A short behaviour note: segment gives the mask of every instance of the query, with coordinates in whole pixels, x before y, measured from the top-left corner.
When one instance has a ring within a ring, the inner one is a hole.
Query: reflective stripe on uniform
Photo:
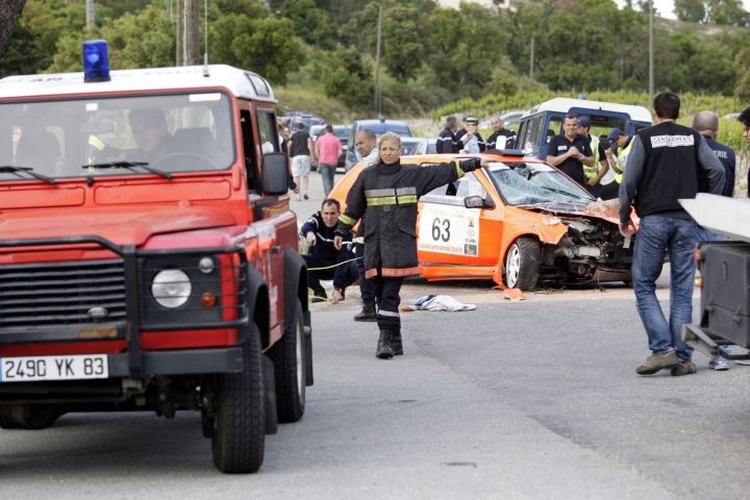
[[[388,311],[381,309],[379,309],[377,314],[378,316],[399,318],[400,316],[401,315],[397,312]]]
[[[399,205],[416,204],[418,200],[415,187],[404,187],[400,188],[390,188],[366,190],[365,195],[368,206],[376,206]]]
[[[623,173],[617,173],[615,179],[618,184],[622,184],[623,176],[628,157],[633,142],[631,139],[627,146],[620,151],[618,153],[617,157],[615,161],[618,163],[618,167]]]
[[[600,165],[599,148],[599,138],[592,134],[591,139],[590,146],[593,152],[594,162],[592,166],[583,165],[584,170],[586,177],[590,179],[595,178],[598,174]]]
[[[346,225],[351,227],[352,226],[356,223],[356,220],[344,214],[343,214],[339,216],[339,221]]]

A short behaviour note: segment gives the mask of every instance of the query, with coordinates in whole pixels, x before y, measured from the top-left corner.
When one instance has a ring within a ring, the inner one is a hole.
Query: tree
[[[706,16],[706,9],[703,0],[674,0],[674,11],[678,20],[686,22],[697,23],[705,22]]]
[[[710,18],[716,25],[725,25],[743,27],[747,25],[750,20],[750,15],[743,9],[741,0],[707,0],[707,9],[710,14]]]
[[[276,18],[250,19],[243,14],[231,14],[218,19],[209,29],[209,44],[212,48],[212,60],[254,71],[262,75],[271,82],[282,85],[286,84],[288,72],[293,68],[298,68],[303,61],[302,48],[299,40],[295,35],[292,21],[285,18],[280,19]]]
[[[422,24],[418,23],[419,13],[413,8],[400,6],[396,6],[385,10],[383,14],[382,61],[390,74],[399,82],[403,83],[414,77],[417,71],[423,63],[424,51],[423,37],[421,33]]]
[[[460,82],[459,70],[452,64],[447,64],[462,39],[463,20],[451,9],[437,8],[427,18],[427,24],[432,28],[427,30],[426,43],[426,66],[434,73],[436,85],[444,88],[456,96]]]
[[[303,39],[306,43],[323,48],[332,49],[335,47],[336,30],[329,17],[327,12],[318,8],[313,0],[284,0],[282,13],[284,17],[291,19],[294,24],[294,31],[296,35]]]
[[[354,49],[337,49],[330,57],[330,59],[323,72],[323,81],[325,93],[329,97],[334,97],[341,100],[350,108],[357,111],[366,111],[373,102],[374,90],[373,76],[371,68],[364,63],[358,51]]]
[[[741,0],[674,0],[674,9],[678,19],[683,21],[706,24],[728,25],[742,27],[746,26],[750,20],[750,14],[743,9],[743,5]]]
[[[738,53],[735,59],[737,67],[737,82],[734,91],[734,97],[744,102],[750,101],[750,49],[744,49]]]
[[[4,53],[11,37],[17,25],[24,8],[26,0],[5,0],[0,7],[0,54]]]

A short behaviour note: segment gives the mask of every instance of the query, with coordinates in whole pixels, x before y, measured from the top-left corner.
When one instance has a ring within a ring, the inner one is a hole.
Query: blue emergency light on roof
[[[83,42],[83,56],[84,78],[84,82],[93,82],[110,81],[109,66],[107,44],[106,40],[91,40]]]

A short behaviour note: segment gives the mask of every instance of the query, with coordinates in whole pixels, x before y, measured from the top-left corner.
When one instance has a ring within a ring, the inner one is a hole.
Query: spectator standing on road
[[[497,116],[493,116],[490,120],[490,124],[493,130],[493,132],[486,141],[486,150],[499,149],[511,149],[515,147],[516,133],[509,129],[505,129],[504,122]]]
[[[652,353],[636,371],[639,375],[650,375],[668,367],[674,377],[695,373],[697,368],[691,359],[693,349],[682,340],[681,331],[684,324],[692,321],[692,299],[696,266],[693,256],[698,240],[698,226],[677,201],[682,198],[694,198],[699,189],[699,176],[705,176],[711,193],[720,193],[724,182],[724,169],[704,139],[695,131],[676,123],[680,109],[680,99],[676,94],[665,92],[657,95],[653,101],[653,112],[656,124],[637,133],[633,139],[620,190],[620,232],[629,239],[637,232],[631,217],[631,201],[640,219],[633,255],[632,273],[637,310],[647,334],[649,347]],[[670,305],[669,322],[665,317],[655,293],[657,279],[661,273],[666,249],[670,264]]]
[[[279,144],[279,148],[281,152],[287,155],[289,154],[288,143],[288,133],[282,121],[280,119],[277,123],[277,129]],[[288,188],[298,195],[299,191],[297,184],[294,181],[293,175],[291,169],[291,161],[288,165]]]
[[[345,299],[345,288],[358,280],[358,274],[352,251],[352,232],[344,233],[341,243],[337,248],[334,244],[335,231],[340,215],[340,203],[334,199],[325,199],[322,203],[320,211],[310,216],[300,229],[300,233],[305,239],[308,245],[308,252],[302,256],[306,263],[308,287],[313,290],[312,302],[319,302],[327,300],[327,295],[319,280],[333,280],[334,289],[332,299],[334,304]]]
[[[336,232],[335,245],[340,248],[345,234],[363,217],[367,228],[365,235],[365,265],[367,278],[374,280],[378,305],[377,321],[380,332],[376,353],[377,358],[387,359],[403,353],[399,308],[400,302],[400,290],[403,278],[418,274],[418,263],[415,233],[418,197],[432,189],[456,180],[466,172],[473,171],[481,166],[480,158],[476,158],[435,165],[425,168],[414,165],[404,165],[400,163],[401,140],[398,135],[389,132],[382,135],[379,141],[379,162],[371,167],[363,169],[348,194],[346,212],[340,217]]]
[[[473,116],[466,116],[464,119],[464,128],[460,130],[456,133],[456,136],[459,152],[471,154],[476,154],[485,151],[485,144],[481,135],[477,130],[478,124],[478,119]]]
[[[567,114],[563,123],[563,133],[552,137],[549,141],[545,161],[561,170],[585,189],[587,185],[583,166],[594,166],[594,157],[587,138],[578,133],[578,119],[576,115]]]
[[[301,122],[296,125],[296,130],[289,139],[289,152],[292,162],[292,172],[294,183],[298,188],[297,200],[300,201],[300,193],[306,201],[308,198],[308,181],[311,168],[311,156],[314,149],[313,143],[309,134],[305,129],[305,125]]]
[[[338,159],[342,151],[343,147],[341,141],[334,135],[332,125],[329,124],[325,126],[324,133],[315,142],[315,152],[318,159],[318,170],[321,176],[323,186],[324,198],[326,198],[332,189],[334,182],[334,177],[338,163]]]
[[[716,141],[719,127],[719,120],[717,114],[711,111],[705,110],[699,112],[694,116],[692,128],[702,135],[709,147],[714,153],[723,166],[725,175],[723,188],[721,194],[727,197],[733,197],[734,192],[736,159],[734,151],[727,146]],[[729,370],[729,363],[728,359],[720,355],[712,358],[709,362],[709,367],[719,371]],[[699,226],[699,241],[723,241],[727,239]],[[731,354],[729,346],[720,344],[719,349],[723,354]],[[699,184],[699,190],[704,191],[708,190],[707,182],[703,179]]]
[[[449,154],[458,153],[459,149],[456,134],[458,130],[458,122],[456,116],[450,116],[446,118],[444,129],[439,134],[436,144],[436,152],[439,154]]]
[[[590,148],[594,157],[594,161],[591,166],[585,165],[583,167],[586,178],[587,189],[594,197],[601,198],[602,186],[601,181],[610,170],[604,149],[598,137],[590,135],[591,121],[589,115],[578,116],[578,133],[582,135],[588,139]]]
[[[743,136],[749,144],[750,142],[750,106],[741,112],[737,120],[743,124]],[[748,190],[747,194],[750,198],[750,171],[749,169],[747,183],[748,181]]]
[[[355,238],[355,254],[357,258],[356,265],[357,265],[362,303],[362,310],[353,316],[355,321],[370,322],[376,321],[377,317],[376,306],[375,285],[374,281],[365,277],[364,257],[364,222],[361,218]],[[377,163],[378,159],[377,137],[373,131],[368,128],[357,133],[355,140],[355,146],[357,151],[363,159],[364,164],[364,168],[368,168]]]

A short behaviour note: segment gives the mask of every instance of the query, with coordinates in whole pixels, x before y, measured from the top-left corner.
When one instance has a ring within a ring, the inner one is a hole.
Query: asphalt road
[[[613,285],[602,289],[546,290],[526,294],[526,301],[508,301],[489,283],[430,284],[411,279],[403,287],[404,304],[428,293],[444,294],[478,307],[473,312],[403,312],[404,356],[385,361],[374,357],[377,329],[373,323],[355,323],[351,318],[360,306],[356,287],[350,288],[345,302],[312,304],[316,385],[308,388],[306,413],[300,422],[280,426],[277,435],[267,436],[265,462],[257,475],[221,475],[212,467],[209,441],[201,437],[199,415],[185,412],[170,421],[147,414],[68,414],[53,427],[43,431],[0,431],[0,492],[3,499],[170,499],[238,498],[312,499],[663,499],[746,498],[750,482],[744,461],[750,449],[748,379],[750,367],[736,365],[723,374],[706,369],[707,359],[697,353],[698,374],[672,378],[668,372],[641,378],[634,371],[647,355],[646,338],[635,311],[632,289]],[[666,306],[667,290],[662,283],[658,291]]]
[[[735,366],[723,374],[706,369],[707,358],[697,355],[698,374],[672,378],[668,372],[639,378],[633,371],[648,353],[628,288],[550,291],[528,294],[525,301],[508,301],[489,286],[432,285],[413,280],[403,288],[405,302],[435,291],[478,306],[476,311],[403,313],[405,356],[385,361],[375,358],[376,326],[350,320],[359,305],[354,288],[344,302],[312,304],[316,384],[308,389],[307,411],[301,422],[281,426],[277,434],[266,438],[266,460],[258,475],[228,476],[216,472],[211,463],[209,442],[200,436],[199,416],[187,412],[170,421],[147,414],[69,414],[47,431],[0,431],[0,490],[3,498],[23,499],[134,498],[244,498],[248,496],[318,499],[378,498],[431,499],[572,499],[711,498],[745,498],[750,483],[744,462],[750,448],[746,387],[749,367]]]

